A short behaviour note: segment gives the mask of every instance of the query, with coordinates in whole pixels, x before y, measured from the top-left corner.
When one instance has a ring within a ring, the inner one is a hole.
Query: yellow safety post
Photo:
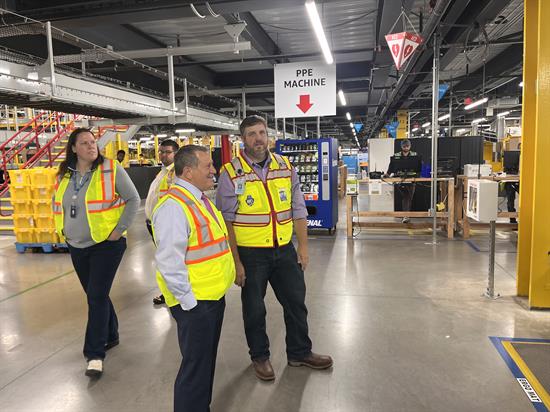
[[[159,141],[158,136],[155,135],[154,140],[154,151],[155,165],[156,165],[160,162],[159,153]]]
[[[518,238],[518,261],[517,292],[519,296],[529,296],[529,308],[550,308],[550,231],[548,227],[548,210],[550,210],[550,192],[547,185],[550,180],[550,166],[547,161],[547,155],[550,151],[550,141],[547,137],[547,131],[550,127],[550,120],[547,113],[550,106],[550,27],[547,23],[550,18],[550,3],[546,0],[525,0],[524,48],[523,125],[523,135],[521,152],[520,195],[520,222]]]
[[[138,140],[137,143],[136,148],[137,146],[137,160],[139,161],[141,158],[141,140]]]

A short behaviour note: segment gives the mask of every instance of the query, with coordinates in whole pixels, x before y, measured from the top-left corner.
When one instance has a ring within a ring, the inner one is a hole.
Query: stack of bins
[[[35,234],[37,243],[58,243],[59,239],[55,229],[52,205],[52,200],[55,190],[56,168],[32,168],[30,173],[31,193],[32,197],[33,217],[35,228]]]
[[[55,230],[52,206],[52,199],[55,189],[55,175],[57,170],[53,168],[31,168],[33,169],[10,170],[10,188],[11,202],[14,209],[13,218],[16,241],[22,244],[54,244],[60,242]]]
[[[14,231],[17,242],[27,244],[32,243],[36,243],[36,239],[34,227],[33,210],[31,199],[31,186],[29,169],[22,169],[20,170],[9,170],[10,178],[10,201],[14,210],[13,215]]]

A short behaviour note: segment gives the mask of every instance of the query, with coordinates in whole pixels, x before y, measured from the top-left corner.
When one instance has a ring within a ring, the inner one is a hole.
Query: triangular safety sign
[[[357,133],[359,133],[363,127],[363,124],[360,122],[355,122],[354,124],[354,128]]]
[[[405,34],[403,31],[403,33],[389,34],[385,36],[386,41],[388,45],[393,59],[397,69],[399,70],[402,64],[403,50],[403,46]]]
[[[404,62],[407,61],[414,52],[423,41],[420,36],[407,32],[402,32],[386,35],[385,37],[389,47],[397,69],[400,70]]]

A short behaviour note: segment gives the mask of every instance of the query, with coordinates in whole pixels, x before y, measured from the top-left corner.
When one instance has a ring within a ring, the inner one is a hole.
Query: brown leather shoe
[[[257,378],[264,381],[271,381],[275,379],[275,374],[269,359],[264,360],[253,360],[253,365]]]
[[[318,369],[318,370],[330,368],[333,364],[333,360],[330,356],[322,355],[317,354],[312,352],[309,356],[300,360],[289,360],[288,364],[293,367],[306,366],[313,369]]]

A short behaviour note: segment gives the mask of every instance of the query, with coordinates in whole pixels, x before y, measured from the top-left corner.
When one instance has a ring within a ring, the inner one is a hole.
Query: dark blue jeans
[[[114,307],[109,297],[110,290],[116,273],[126,248],[126,240],[123,236],[117,241],[105,241],[87,248],[75,248],[68,245],[74,268],[87,297],[88,307],[88,319],[83,353],[87,360],[105,358],[105,344],[118,339],[118,321]]]
[[[312,343],[308,335],[307,310],[305,303],[306,288],[304,278],[304,274],[297,260],[297,255],[293,243],[276,248],[260,248],[238,247],[239,255],[245,269],[246,281],[241,293],[244,326],[250,355],[252,360],[264,360],[270,358],[269,339],[266,333],[266,309],[264,301],[268,282],[271,286],[279,302],[283,307],[286,330],[286,343],[287,359],[292,360],[299,360],[311,354]]]
[[[225,310],[225,297],[217,301],[211,301],[201,300],[197,302],[197,306],[189,311],[184,311],[179,304],[170,308],[172,315],[177,322],[178,338],[182,359],[179,371],[174,386],[174,412],[210,412],[217,352]]]

